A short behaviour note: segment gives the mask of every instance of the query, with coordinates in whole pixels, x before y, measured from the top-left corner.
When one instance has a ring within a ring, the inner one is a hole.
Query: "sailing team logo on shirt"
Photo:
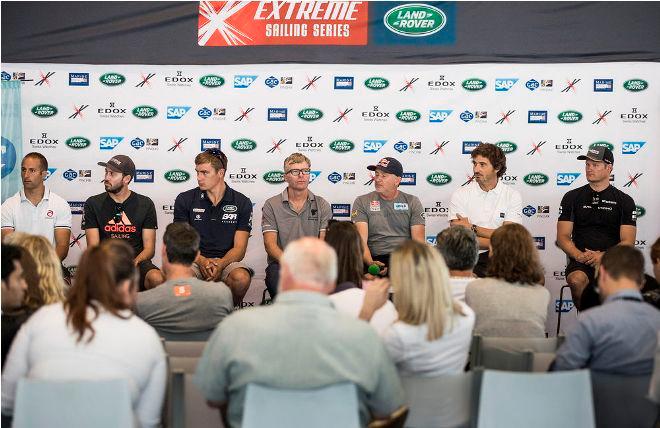
[[[131,222],[122,210],[121,215],[118,213],[111,219],[108,222],[104,228],[105,232],[113,234],[113,238],[127,238],[127,236],[117,236],[114,234],[122,234],[137,233],[137,228]]]

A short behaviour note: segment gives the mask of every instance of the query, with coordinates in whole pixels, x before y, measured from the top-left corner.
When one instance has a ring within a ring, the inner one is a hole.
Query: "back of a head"
[[[624,278],[635,282],[640,288],[644,281],[644,258],[642,253],[634,247],[622,245],[617,245],[607,250],[603,255],[601,259],[601,266],[614,280],[618,280]]]
[[[193,264],[199,250],[200,241],[200,237],[198,233],[190,224],[183,222],[176,222],[168,225],[163,236],[163,242],[165,246],[167,258],[170,263],[179,264],[189,266]]]
[[[459,310],[453,301],[449,281],[449,274],[448,269],[440,253],[429,245],[410,240],[404,243],[390,255],[390,282],[394,290],[394,303],[398,312],[400,321],[413,325],[428,324],[428,340],[435,340],[443,335],[448,316]]]
[[[65,284],[62,271],[61,263],[53,246],[45,237],[38,235],[29,235],[21,239],[21,246],[26,249],[33,258],[36,265],[37,274],[39,279],[39,289],[41,305],[46,305],[63,301],[64,297]],[[35,304],[30,298],[31,307]],[[32,292],[27,294],[32,297]]]
[[[4,242],[1,246],[1,258],[2,262],[1,271],[1,275],[2,281],[6,283],[13,272],[15,268],[15,262],[21,262],[21,258],[23,251],[19,246],[4,244]]]
[[[543,276],[543,268],[540,262],[539,256],[531,235],[521,224],[511,223],[500,227],[493,232],[490,243],[492,250],[489,261],[487,276],[501,279],[510,283],[518,283],[532,285],[541,283]]]
[[[321,292],[328,293],[333,290],[337,276],[337,257],[333,248],[323,241],[317,238],[305,237],[288,244],[280,260],[282,271],[287,271],[291,277],[286,282],[281,274],[280,287],[281,291],[300,289],[315,289]]]
[[[334,249],[337,255],[338,272],[337,275],[337,284],[348,282],[353,282],[356,286],[361,287],[363,273],[364,269],[362,257],[363,251],[363,246],[361,238],[354,223],[347,221],[332,221],[328,226],[325,237],[325,241]]]
[[[452,226],[441,231],[436,238],[436,246],[442,255],[447,265],[450,270],[467,271],[472,271],[478,260],[478,252],[479,248],[477,238],[473,231],[463,226]]]
[[[78,341],[82,340],[86,331],[91,331],[87,341],[93,340],[94,330],[87,316],[87,310],[91,307],[97,314],[102,309],[120,317],[119,310],[130,308],[118,291],[118,286],[126,280],[130,281],[132,290],[137,286],[137,272],[133,262],[134,254],[132,247],[124,241],[110,239],[103,242],[99,245],[86,250],[80,259],[73,285],[68,294],[65,304],[67,315],[67,321],[78,335]]]

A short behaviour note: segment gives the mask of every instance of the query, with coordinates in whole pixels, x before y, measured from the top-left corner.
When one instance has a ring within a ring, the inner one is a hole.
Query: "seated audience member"
[[[436,247],[440,252],[444,259],[449,269],[450,277],[450,284],[453,297],[462,301],[465,301],[465,289],[468,283],[476,279],[473,269],[477,262],[479,245],[477,239],[476,234],[468,228],[461,226],[452,226],[439,233],[436,238]]]
[[[410,240],[405,242],[392,253],[390,260],[390,276],[394,297],[394,303],[399,315],[399,320],[386,331],[383,336],[386,348],[401,375],[433,376],[462,372],[467,361],[474,323],[474,313],[466,304],[452,298],[448,269],[440,253],[428,245]]]
[[[362,259],[363,250],[361,238],[355,225],[348,221],[331,221],[326,232],[325,240],[335,251],[337,255],[337,286],[334,293],[329,296],[337,310],[352,316],[358,319],[365,297],[365,292],[362,288],[362,278],[364,266]],[[384,305],[375,312],[371,318],[370,323],[376,330],[380,334],[397,319],[397,313],[392,302],[386,301]],[[384,284],[388,282],[381,278],[378,282]]]
[[[644,274],[644,283],[641,290],[644,300],[649,303],[660,309],[660,286],[658,282],[660,279],[660,238],[658,238],[652,246],[650,252],[650,258],[652,263],[654,276],[652,278],[650,275]]]
[[[490,249],[490,260],[486,278],[471,282],[466,289],[466,302],[474,311],[476,315],[475,334],[496,337],[545,337],[545,326],[550,298],[550,292],[539,284],[543,281],[543,269],[530,233],[520,224],[506,224],[495,230],[491,236]]]
[[[568,335],[565,341],[557,352],[556,358],[552,366],[552,370],[566,370],[586,368],[596,371],[624,375],[650,375],[653,370],[658,334],[660,330],[660,312],[642,300],[640,289],[642,283],[644,268],[644,258],[640,251],[630,246],[619,245],[610,248],[603,255],[598,271],[598,284],[602,305],[585,311],[581,314],[578,324]]]
[[[25,320],[25,317],[20,317],[14,314],[20,311],[24,305],[25,296],[28,286],[25,277],[25,272],[22,261],[26,253],[20,247],[2,244],[1,251],[2,266],[1,271],[2,281],[1,286],[2,332],[2,366],[4,366],[5,359],[14,337],[20,326]]]
[[[207,345],[197,368],[195,382],[211,406],[219,407],[229,426],[236,427],[241,424],[246,387],[250,382],[276,388],[291,389],[318,388],[347,381],[355,384],[359,392],[361,422],[363,427],[371,418],[387,416],[404,403],[403,391],[394,366],[388,356],[381,341],[370,326],[335,310],[327,295],[334,290],[337,270],[336,254],[330,246],[316,238],[306,237],[289,243],[280,260],[280,276],[278,296],[274,304],[235,312],[220,323]]]
[[[133,251],[129,245],[122,241],[108,240],[84,252],[80,261],[75,281],[64,303],[45,306],[32,315],[19,331],[9,353],[2,375],[2,415],[11,415],[13,411],[17,384],[20,378],[57,381],[125,378],[129,383],[136,420],[140,427],[159,427],[166,382],[166,359],[160,340],[153,329],[128,310],[133,305],[137,289],[137,271],[133,262]]]
[[[163,269],[166,276],[166,282],[152,289],[137,294],[136,314],[167,338],[167,333],[180,334],[211,333],[220,321],[233,310],[233,298],[230,290],[223,282],[207,282],[195,278],[192,268],[192,264],[199,253],[199,234],[189,223],[173,223],[168,225],[163,237],[162,256]]]

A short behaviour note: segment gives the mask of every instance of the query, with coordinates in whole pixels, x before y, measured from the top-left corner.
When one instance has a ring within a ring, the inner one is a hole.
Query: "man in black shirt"
[[[566,280],[571,289],[573,301],[579,311],[599,304],[599,299],[594,287],[595,271],[605,251],[616,244],[634,246],[636,234],[636,208],[633,199],[610,184],[609,180],[614,161],[613,153],[607,147],[595,147],[589,149],[587,154],[576,159],[586,161],[585,174],[589,184],[567,192],[562,199],[557,227],[557,244],[567,255],[569,259],[566,269]]]
[[[153,201],[149,198],[131,191],[128,187],[135,174],[135,165],[129,157],[124,155],[116,155],[106,163],[99,161],[98,165],[105,167],[105,173],[104,184],[106,192],[88,198],[85,204],[82,228],[85,232],[85,236],[88,248],[97,245],[103,240],[112,238],[125,240],[133,247],[135,254],[134,262],[140,273],[140,290],[153,288],[165,281],[164,274],[150,261],[155,252],[157,217]]]
[[[227,165],[227,157],[218,149],[210,149],[197,155],[195,159],[198,187],[182,193],[177,196],[174,207],[174,222],[187,222],[197,230],[200,236],[200,252],[192,267],[195,274],[198,278],[208,281],[221,281],[227,284],[232,291],[235,305],[239,305],[247,292],[254,272],[251,268],[241,262],[245,255],[252,224],[252,203],[245,195],[230,188],[224,181]]]

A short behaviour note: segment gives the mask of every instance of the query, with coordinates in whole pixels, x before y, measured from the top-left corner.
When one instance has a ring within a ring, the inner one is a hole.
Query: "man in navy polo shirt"
[[[235,305],[240,305],[249,287],[254,270],[241,262],[246,252],[252,221],[252,203],[245,195],[230,188],[224,181],[227,165],[227,156],[219,149],[210,149],[197,155],[195,159],[198,187],[182,193],[177,196],[174,207],[174,222],[186,222],[192,225],[200,235],[200,252],[192,267],[196,277],[209,281],[221,281],[227,284],[232,291]]]

